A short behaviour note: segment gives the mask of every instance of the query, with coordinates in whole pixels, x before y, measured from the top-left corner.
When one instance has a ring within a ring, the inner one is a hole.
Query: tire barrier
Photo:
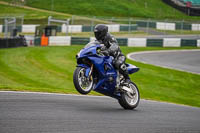
[[[23,36],[19,36],[21,37],[9,38],[0,38],[0,48],[9,48],[22,47],[27,46],[25,39]]]

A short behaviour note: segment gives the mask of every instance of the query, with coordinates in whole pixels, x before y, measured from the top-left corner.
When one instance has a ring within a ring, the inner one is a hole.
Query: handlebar
[[[97,50],[97,54],[101,55],[102,56],[109,56],[109,54],[107,50],[101,50],[101,48],[98,48]]]

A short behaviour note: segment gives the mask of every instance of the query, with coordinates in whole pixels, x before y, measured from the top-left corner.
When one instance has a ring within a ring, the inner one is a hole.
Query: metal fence
[[[3,15],[5,16],[0,16],[0,37],[4,37],[6,38],[11,36],[15,34],[14,32],[22,32],[22,27],[24,23],[24,17],[23,15],[17,16],[19,15]]]
[[[80,25],[87,26],[89,30],[93,28],[89,28],[99,23],[108,24],[119,24],[123,25],[123,24],[127,26],[128,24],[128,29],[126,30],[129,34],[133,34],[133,31],[135,34],[139,33],[143,33],[146,35],[177,35],[194,34],[199,35],[200,33],[200,21],[184,21],[186,20],[176,21],[169,20],[167,19],[163,20],[145,19],[145,20],[130,18],[117,18],[111,17],[113,18],[99,17],[90,17],[90,20],[87,19],[87,20],[80,18],[77,16],[72,16],[70,23],[72,25]],[[137,30],[133,29],[132,28],[133,24],[137,26]],[[91,32],[93,31],[92,29]]]
[[[113,18],[99,17],[88,17],[72,16],[70,19],[69,23],[69,27],[67,28],[68,36],[88,37],[93,36],[93,30],[95,25],[100,23],[107,24],[109,27],[109,31],[113,33],[115,35],[119,37],[142,37],[155,36],[166,35],[170,36],[179,35],[194,35],[200,37],[200,21],[193,22],[183,21],[185,20],[179,21],[172,21],[167,19],[163,20],[159,20],[147,19],[143,20],[131,18],[117,18],[111,17]],[[23,26],[23,17],[15,17],[16,19],[16,27],[18,30],[18,32],[31,31],[36,31],[34,30],[37,25],[35,25]],[[66,36],[66,26],[62,24],[60,24],[52,23],[57,25],[58,27],[58,32],[60,32],[56,35],[62,36]],[[1,17],[0,20],[0,37],[5,31],[5,23],[6,17]],[[49,24],[47,20],[46,25]],[[33,28],[28,28],[28,27],[32,27]]]

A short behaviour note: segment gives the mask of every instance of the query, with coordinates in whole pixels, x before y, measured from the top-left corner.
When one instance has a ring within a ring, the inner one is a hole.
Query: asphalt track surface
[[[7,92],[0,92],[0,133],[200,133],[200,108],[191,107],[180,105],[145,100],[141,100],[139,107],[134,110],[125,110],[121,108],[116,100],[108,97],[87,96],[65,95],[33,93]]]
[[[154,51],[142,52],[132,53],[128,55],[128,58],[134,60],[145,63],[159,66],[168,68],[175,69],[179,70],[193,73],[200,74],[200,50],[172,50],[170,51]]]

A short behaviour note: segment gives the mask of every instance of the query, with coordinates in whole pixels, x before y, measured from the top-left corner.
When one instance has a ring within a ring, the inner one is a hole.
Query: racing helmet
[[[99,24],[95,26],[94,30],[94,34],[97,40],[99,41],[102,40],[100,41],[104,40],[105,37],[108,32],[108,26],[107,26],[103,24]]]

